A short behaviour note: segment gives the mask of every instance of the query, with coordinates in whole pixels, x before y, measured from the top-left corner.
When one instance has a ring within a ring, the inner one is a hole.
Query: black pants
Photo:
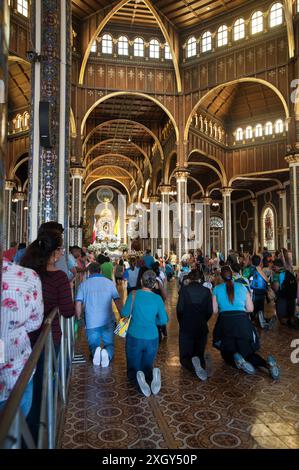
[[[261,291],[255,290],[257,291],[253,291],[253,297],[254,311],[252,317],[255,318],[256,318],[259,311],[262,311],[264,314],[264,307],[265,303],[266,293],[265,291]]]
[[[290,299],[284,298],[278,295],[278,297],[276,303],[276,309],[277,315],[280,321],[284,318],[290,321],[295,316],[296,308],[296,300],[294,299]]]
[[[180,361],[181,365],[191,371],[195,371],[192,364],[192,358],[196,356],[200,359],[202,367],[205,368],[206,365],[204,356],[207,340],[208,334],[200,334],[194,335],[180,331],[179,336],[179,341]]]
[[[247,362],[251,363],[254,367],[262,367],[267,368],[267,362],[259,355],[255,353],[252,353],[245,358],[244,358]],[[221,355],[224,361],[228,364],[232,366],[236,367],[234,359],[234,353],[230,352],[225,352],[221,351]]]

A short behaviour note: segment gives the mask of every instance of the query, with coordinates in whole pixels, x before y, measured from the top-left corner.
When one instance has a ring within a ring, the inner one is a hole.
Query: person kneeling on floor
[[[275,360],[272,356],[268,357],[267,361],[257,354],[260,346],[258,334],[250,319],[250,313],[255,309],[250,295],[246,288],[241,284],[233,281],[233,274],[230,266],[224,266],[221,270],[221,275],[224,283],[215,287],[213,293],[213,309],[215,314],[219,314],[213,333],[213,343],[214,347],[220,350],[222,357],[226,363],[235,366],[240,369],[249,374],[255,374],[255,367],[259,367],[268,369],[271,376],[276,381],[280,375],[280,371]]]
[[[115,285],[112,281],[101,274],[101,264],[94,262],[89,265],[88,268],[90,275],[87,280],[81,283],[78,290],[76,298],[76,315],[79,321],[81,318],[83,304],[85,311],[86,333],[90,351],[93,358],[93,364],[97,366],[108,367],[114,355],[114,335],[115,317],[112,308],[112,302],[113,300],[119,312],[121,312],[123,305]],[[103,349],[101,346],[101,340],[103,343]]]
[[[121,313],[121,317],[128,317],[131,313],[131,319],[126,338],[126,348],[127,370],[128,379],[138,386],[138,387],[145,396],[149,397],[151,393],[156,394],[161,390],[161,376],[159,368],[152,368],[157,355],[159,345],[158,326],[166,325],[168,322],[168,318],[162,298],[158,295],[152,292],[156,282],[156,274],[153,270],[148,270],[142,275],[141,282],[142,288],[129,295]]]

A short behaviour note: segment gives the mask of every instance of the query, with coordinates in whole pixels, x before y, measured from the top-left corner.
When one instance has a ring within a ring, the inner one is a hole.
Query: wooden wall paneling
[[[183,79],[184,85],[184,92],[188,94],[189,93],[191,92],[191,68],[184,70],[184,81]]]
[[[198,89],[198,66],[194,66],[191,70],[191,86],[193,91]]]
[[[126,68],[123,64],[123,66],[117,66],[116,69],[116,88],[119,89],[127,89],[127,77]]]
[[[267,41],[266,46],[266,65],[268,69],[273,68],[277,66],[277,41],[274,39],[269,40],[271,41]]]
[[[288,68],[285,66],[283,66],[278,69],[277,74],[277,87],[281,92],[286,99],[287,103],[290,103],[290,90],[289,92],[290,81],[288,77]],[[290,108],[290,113],[292,113],[292,111]]]
[[[163,90],[167,93],[174,93],[174,83],[175,79],[174,74],[173,72],[169,70],[164,72],[165,76],[165,90]]]
[[[277,64],[278,66],[281,65],[288,63],[288,41],[287,36],[285,36],[276,39],[277,47]]]
[[[108,65],[107,68],[107,88],[112,89],[116,88],[116,67],[113,65]]]
[[[266,47],[265,43],[259,43],[255,48],[255,56],[256,72],[258,72],[266,69]]]
[[[234,79],[235,78],[234,67],[235,62],[235,58],[234,54],[231,54],[226,57],[226,73],[227,81],[230,81]]]
[[[248,75],[253,75],[255,71],[255,49],[254,47],[250,47],[246,49],[245,58],[246,56],[245,65],[245,74]]]
[[[217,83],[223,83],[227,81],[226,68],[225,63],[226,65],[225,58],[226,57],[222,57],[217,59]]]
[[[236,68],[236,73],[238,77],[241,77],[245,75],[245,52],[244,50],[240,50],[239,52],[235,54]]]
[[[94,88],[95,88],[95,74],[94,70],[95,68],[95,64],[91,63],[90,62],[87,66],[85,77],[85,80],[87,87]]]
[[[216,70],[217,72],[216,64],[216,60],[214,59],[208,63],[208,79],[209,87],[214,87],[217,83],[217,77]]]
[[[155,80],[156,86],[156,92],[159,93],[164,93],[165,91],[165,71],[160,69],[157,69],[155,78],[157,79]]]
[[[105,88],[106,86],[106,70],[107,68],[105,64],[97,63],[95,66],[95,79],[96,87],[101,88]]]
[[[127,79],[128,87],[129,90],[135,90],[136,88],[136,72],[135,67],[128,67],[128,72],[127,70],[128,75]]]

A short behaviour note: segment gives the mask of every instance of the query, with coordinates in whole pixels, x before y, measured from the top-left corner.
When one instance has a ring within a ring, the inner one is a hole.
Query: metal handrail
[[[40,334],[29,358],[10,395],[0,416],[0,448],[21,448],[21,437],[25,440],[27,447],[32,448],[36,447],[24,417],[20,408],[20,403],[25,390],[32,376],[42,352],[45,350],[43,385],[41,392],[42,396],[38,441],[37,448],[45,448],[45,429],[47,429],[47,448],[55,448],[56,442],[56,434],[58,393],[61,399],[63,409],[66,404],[67,391],[71,373],[71,367],[74,350],[73,318],[67,319],[61,316],[61,328],[62,332],[60,354],[59,360],[56,358],[53,341],[51,328],[53,320],[59,312],[58,308],[54,308],[50,313],[45,320]],[[55,384],[52,382],[54,377]]]

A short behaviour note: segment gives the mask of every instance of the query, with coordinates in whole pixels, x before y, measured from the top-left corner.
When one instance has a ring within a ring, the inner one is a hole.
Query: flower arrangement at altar
[[[118,241],[102,241],[98,243],[97,242],[89,245],[87,249],[88,249],[88,251],[93,253],[96,255],[102,252],[112,253],[117,254],[120,256],[122,255],[124,251],[128,249],[128,245],[123,243],[119,243]]]

